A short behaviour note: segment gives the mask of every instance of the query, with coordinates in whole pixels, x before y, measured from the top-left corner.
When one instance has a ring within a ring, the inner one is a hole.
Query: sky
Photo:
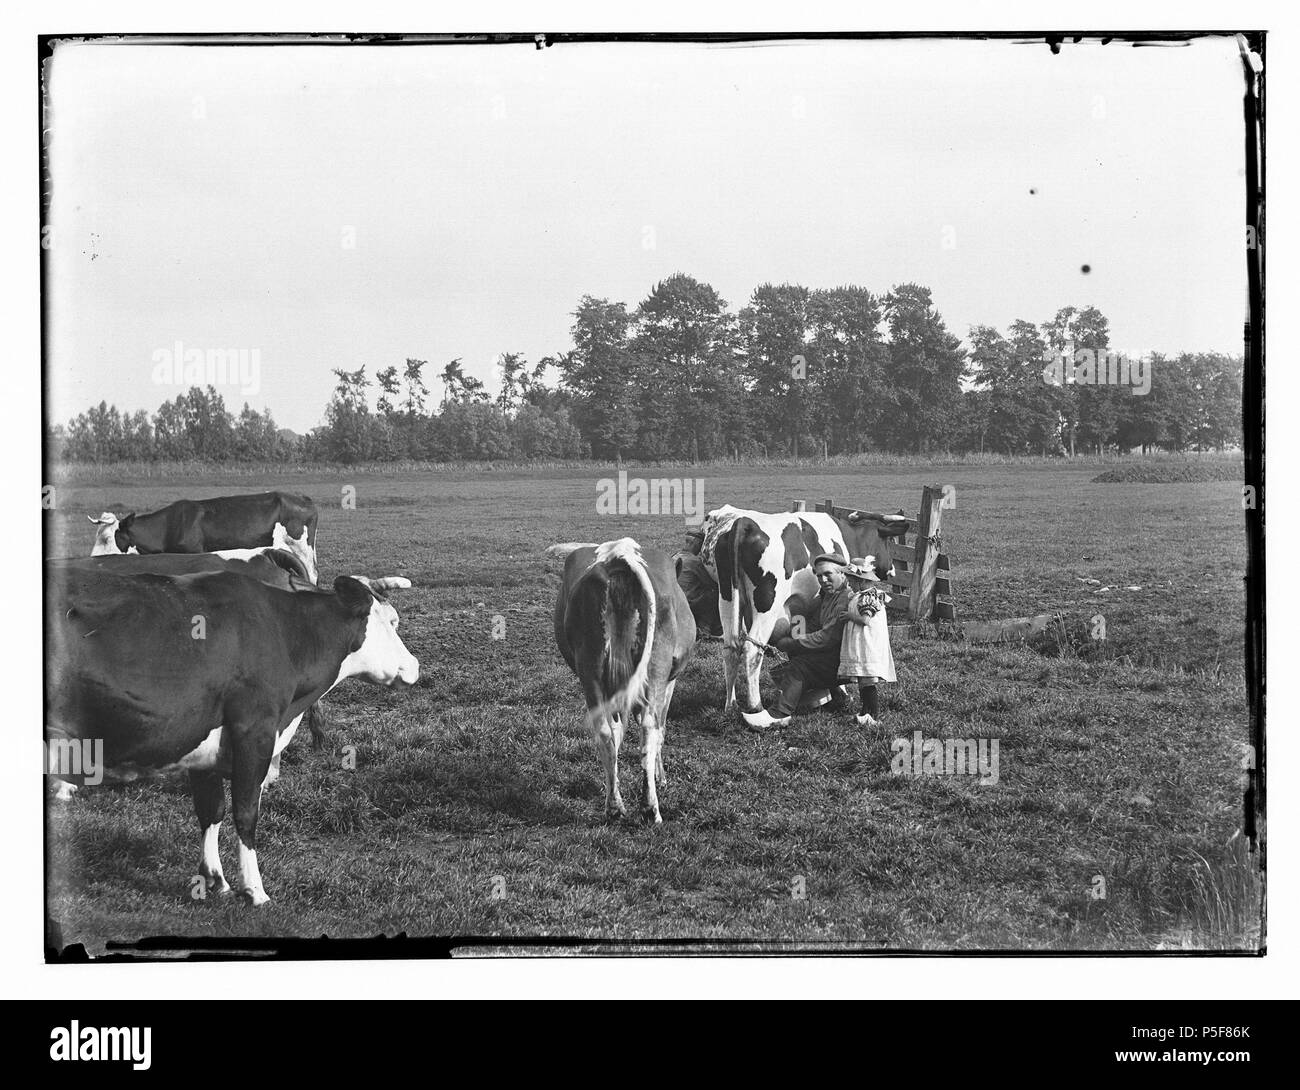
[[[497,356],[520,351],[531,361],[569,348],[572,313],[583,294],[637,304],[659,280],[681,271],[714,285],[734,311],[764,282],[826,287],[857,283],[879,294],[909,280],[928,286],[950,330],[965,340],[972,326],[1048,321],[1060,307],[1096,305],[1110,320],[1112,346],[1127,352],[1240,351],[1246,307],[1241,60],[1235,40],[1219,37],[1176,48],[1082,42],[1053,55],[1045,44],[937,40],[806,42],[736,45],[664,43],[392,47],[60,44],[46,73],[49,181],[46,375],[51,420],[62,422],[100,400],[150,412],[189,386],[171,356],[210,349],[246,349],[244,375],[217,387],[233,410],[270,407],[279,425],[302,432],[321,423],[338,368],[378,370],[411,357],[428,360],[428,382],[453,358],[495,390]]]

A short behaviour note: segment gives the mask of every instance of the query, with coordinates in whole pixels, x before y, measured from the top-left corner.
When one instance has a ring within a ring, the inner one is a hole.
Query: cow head
[[[352,618],[365,620],[365,630],[342,665],[340,676],[358,676],[374,683],[389,686],[397,684],[414,685],[419,676],[419,663],[407,649],[398,635],[399,618],[394,607],[382,594],[383,590],[410,587],[410,581],[399,577],[373,580],[341,576],[334,581],[334,590]]]
[[[86,516],[90,521],[98,526],[95,543],[92,549],[91,556],[122,554],[132,550],[133,543],[128,530],[135,517],[134,512],[119,519],[113,512],[104,512],[97,518]]]
[[[851,557],[864,558],[867,564],[873,567],[878,578],[882,581],[894,576],[894,568],[890,547],[891,540],[900,537],[912,528],[912,522],[904,515],[869,514],[855,511],[845,519],[836,519],[840,525]]]

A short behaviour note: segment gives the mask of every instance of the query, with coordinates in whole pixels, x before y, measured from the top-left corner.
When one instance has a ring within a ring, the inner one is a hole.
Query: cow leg
[[[776,719],[767,712],[762,703],[760,687],[760,675],[763,655],[759,648],[747,643],[745,661],[746,707],[742,709],[742,717],[749,727],[760,730],[772,725],[785,725],[789,719]],[[749,634],[757,641],[764,644],[770,639],[778,618],[776,612],[756,616]]]
[[[626,810],[619,791],[617,757],[623,731],[620,719],[616,716],[611,717],[596,708],[588,712],[588,720],[593,739],[605,776],[606,818],[613,819],[624,815]]]
[[[735,704],[736,679],[743,652],[735,641],[739,638],[729,633],[724,635],[723,660],[725,693],[724,712],[730,713]]]
[[[278,780],[280,773],[280,762],[283,751],[288,745],[298,728],[309,713],[311,709],[301,714],[291,721],[281,733],[276,738],[272,756],[266,778],[262,785],[263,791]]]
[[[189,779],[195,810],[201,828],[201,857],[199,872],[209,893],[229,894],[231,889],[224,875],[219,853],[219,834],[226,807],[224,780],[220,772],[206,771],[190,771]]]
[[[667,683],[660,713],[658,717],[659,735],[659,745],[655,770],[656,778],[659,786],[664,787],[667,783],[662,758],[662,750],[669,713],[677,680],[673,679]]]
[[[656,777],[662,775],[661,754],[663,735],[663,724],[656,710],[656,702],[652,699],[647,702],[641,717],[643,740],[642,764],[643,776],[642,817],[657,824],[662,823],[656,788]]]
[[[308,543],[309,529],[304,525],[300,539],[289,538],[290,550],[301,559],[308,572],[310,578],[313,583],[319,583],[319,574],[317,566],[315,549]]]
[[[266,903],[269,899],[263,888],[256,853],[256,830],[263,785],[267,777],[274,751],[275,733],[269,722],[233,729],[231,792],[234,822],[238,838],[239,863],[242,893],[256,906]]]
[[[280,760],[281,754],[277,752],[273,755],[269,764],[267,774],[262,786],[263,791],[278,780],[280,773]]]

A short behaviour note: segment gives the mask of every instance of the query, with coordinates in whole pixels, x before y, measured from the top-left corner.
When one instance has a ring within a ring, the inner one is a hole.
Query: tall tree
[[[1064,431],[1071,456],[1075,455],[1078,443],[1083,442],[1098,452],[1114,441],[1119,421],[1119,397],[1128,393],[1114,386],[1096,382],[1098,365],[1103,376],[1106,371],[1106,353],[1109,347],[1109,323],[1096,307],[1079,308],[1068,306],[1059,310],[1054,318],[1041,328],[1051,350],[1060,354],[1071,365],[1071,376],[1064,384],[1060,407],[1064,417]],[[1074,381],[1074,372],[1091,359],[1093,368],[1091,381]]]
[[[620,457],[635,446],[637,435],[638,383],[628,337],[632,319],[624,304],[584,295],[575,311],[571,334],[575,349],[556,360],[564,382],[576,397],[576,416],[581,430],[597,457]]]
[[[376,408],[379,415],[385,418],[392,417],[396,410],[396,400],[399,394],[399,383],[396,365],[390,365],[376,373],[375,379],[380,389],[380,395],[377,402]]]
[[[893,385],[888,365],[888,351],[879,332],[882,316],[881,302],[864,288],[852,286],[810,292],[807,311],[808,365],[813,388],[810,411],[816,413],[820,423],[809,430],[828,439],[830,448],[836,452],[858,452],[878,445],[879,423],[892,412],[895,404]]]
[[[463,395],[465,376],[461,359],[459,357],[450,361],[444,366],[441,377],[444,387],[442,405],[445,406],[450,402],[461,400]]]
[[[407,357],[405,361],[405,367],[403,375],[406,391],[403,407],[408,418],[424,417],[425,407],[428,390],[422,378],[423,368],[427,365],[427,361]]]
[[[332,369],[338,383],[326,412],[327,422],[326,444],[329,457],[347,465],[367,460],[372,456],[374,433],[366,392],[370,382],[363,367],[355,371]]]
[[[749,394],[749,416],[753,432],[778,440],[781,446],[797,455],[799,438],[814,428],[813,420],[819,416],[815,369],[808,360],[809,290],[799,285],[765,283],[756,288],[738,318],[738,330]]]
[[[635,312],[635,333],[629,346],[639,372],[647,381],[641,392],[641,448],[652,457],[710,457],[720,446],[725,432],[728,392],[735,383],[736,341],[734,320],[727,311],[725,302],[712,286],[679,272],[656,284]]]
[[[502,353],[497,362],[501,375],[501,384],[496,403],[499,408],[507,413],[513,411],[522,398],[529,376],[526,359],[522,353]]]
[[[930,289],[911,283],[896,286],[885,299],[885,314],[889,329],[889,357],[896,407],[883,432],[891,438],[896,449],[924,453],[945,440],[961,397],[961,381],[966,371],[965,354],[959,339],[950,333],[932,302]]]

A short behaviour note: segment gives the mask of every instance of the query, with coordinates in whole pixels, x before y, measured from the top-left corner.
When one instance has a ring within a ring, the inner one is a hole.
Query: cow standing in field
[[[151,513],[116,516],[110,511],[89,519],[99,527],[91,556],[115,554],[198,553],[272,546],[286,549],[301,559],[313,583],[317,581],[316,537],[318,513],[314,503],[305,496],[276,491],[258,494],[211,498],[206,500],[180,500]]]
[[[766,644],[779,620],[799,617],[807,624],[817,623],[810,614],[818,589],[812,561],[821,554],[835,554],[843,560],[864,557],[882,581],[894,575],[889,541],[906,533],[913,526],[907,516],[856,512],[844,519],[820,512],[765,513],[726,506],[708,513],[702,555],[707,571],[716,579],[724,643],[725,711],[735,705],[740,673],[746,686],[742,717],[751,728],[760,730],[777,722],[762,706],[759,685],[762,652],[751,640]]]
[[[599,544],[573,543],[551,546],[547,555],[567,558],[555,612],[555,632],[558,649],[580,681],[587,704],[587,720],[605,775],[606,815],[610,820],[626,814],[618,784],[618,756],[626,724],[639,712],[643,738],[643,817],[656,823],[662,822],[656,786],[665,782],[661,750],[676,680],[692,654],[696,633],[689,605],[677,584],[672,560],[657,550],[641,548],[632,538],[624,538]]]
[[[252,549],[233,549],[210,553],[108,554],[85,557],[46,560],[46,579],[62,579],[60,573],[68,570],[101,571],[111,574],[146,574],[181,575],[220,571],[230,571],[248,576],[268,585],[287,590],[315,590],[316,586],[299,557],[281,548],[264,547]],[[323,749],[329,737],[324,728],[325,717],[322,703],[316,703],[306,710],[304,721],[310,731],[313,749]],[[57,797],[66,800],[76,788],[61,782]],[[278,770],[278,753],[275,764]]]
[[[228,893],[218,850],[218,833],[225,810],[224,778],[230,779],[242,892],[255,905],[267,902],[257,862],[255,835],[262,791],[272,777],[274,760],[290,739],[305,710],[344,678],[356,676],[380,685],[415,684],[420,666],[399,638],[397,611],[378,591],[382,583],[339,576],[332,590],[289,592],[229,571],[178,576],[113,574],[109,571],[68,568],[47,583],[46,682],[47,744],[102,742],[104,767],[121,779],[147,771],[188,770],[202,841],[200,873],[210,891]]]

